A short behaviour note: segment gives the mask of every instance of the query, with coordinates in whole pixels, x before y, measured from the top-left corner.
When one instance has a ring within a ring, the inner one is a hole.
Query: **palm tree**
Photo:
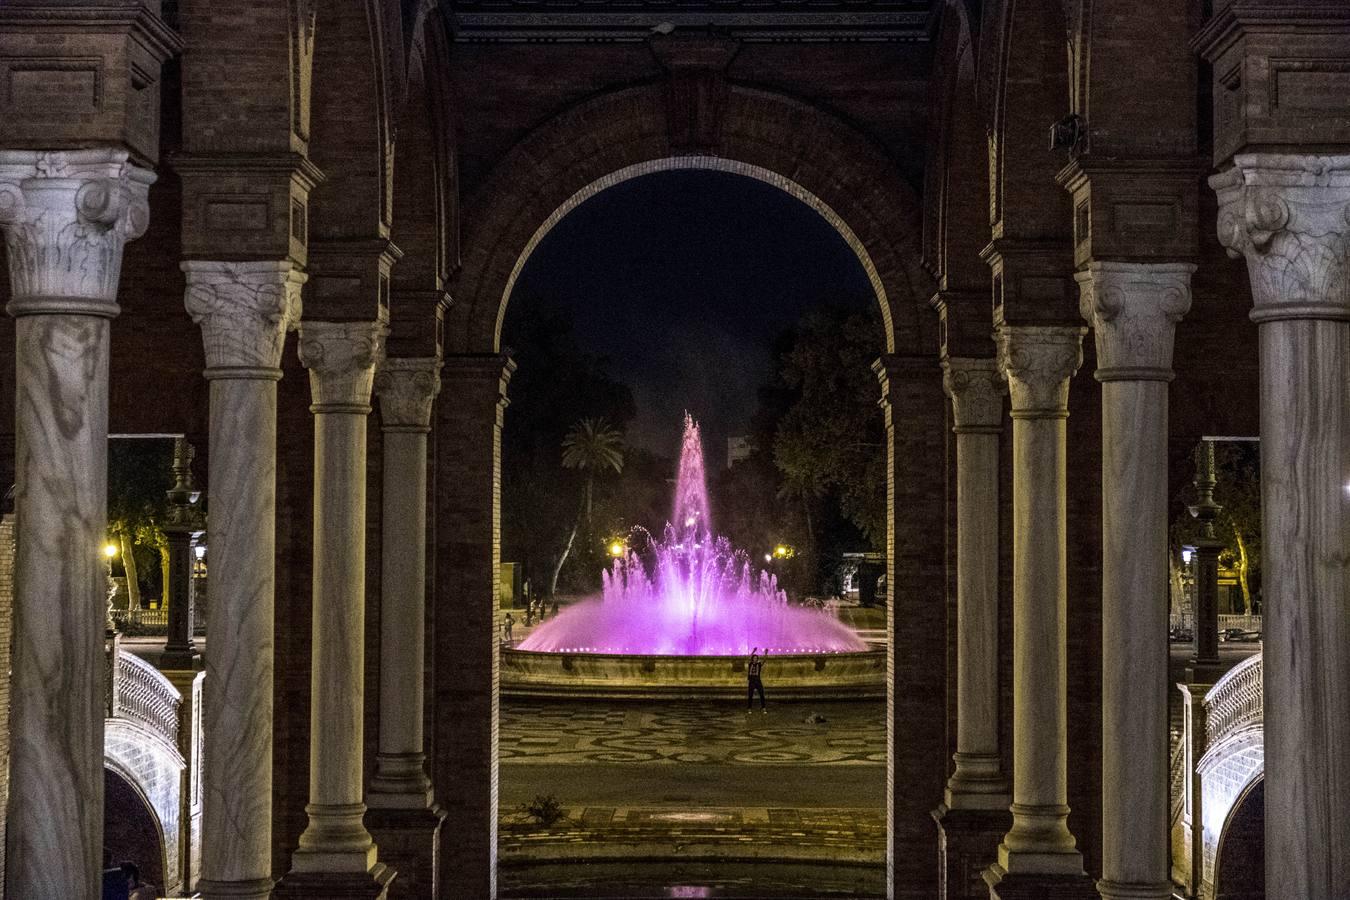
[[[555,565],[550,584],[550,594],[556,593],[557,583],[562,568],[571,550],[583,518],[590,525],[592,510],[593,484],[597,474],[611,470],[617,474],[621,472],[624,464],[623,439],[622,433],[610,425],[604,418],[588,418],[576,422],[568,431],[562,442],[562,464],[564,468],[580,470],[585,476],[582,504],[566,544]]]

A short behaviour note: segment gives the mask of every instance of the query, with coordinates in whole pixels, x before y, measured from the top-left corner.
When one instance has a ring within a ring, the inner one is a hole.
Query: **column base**
[[[992,900],[1100,900],[1094,881],[1085,874],[1065,875],[1025,874],[1010,874],[996,863],[985,871],[983,877],[988,887],[988,897]]]
[[[1175,896],[1173,885],[1169,882],[1153,883],[1155,884],[1111,882],[1104,879],[1097,882],[1097,888],[1102,900],[1170,900]]]
[[[270,878],[247,881],[213,881],[205,879],[199,880],[196,886],[196,893],[204,900],[267,900],[271,898],[275,882]]]
[[[377,863],[367,872],[289,872],[277,885],[272,894],[273,900],[387,900],[390,886],[396,874],[394,869],[382,863]]]
[[[989,896],[988,887],[983,878],[983,871],[996,859],[999,843],[1010,826],[1010,814],[1006,809],[1006,800],[1002,811],[991,810],[953,809],[944,804],[931,813],[939,830],[940,897],[950,900],[983,900]]]
[[[447,814],[438,806],[427,808],[406,809],[372,808],[366,817],[366,825],[380,848],[380,857],[397,870],[399,876],[389,890],[389,900],[432,900],[436,897],[439,833]]]

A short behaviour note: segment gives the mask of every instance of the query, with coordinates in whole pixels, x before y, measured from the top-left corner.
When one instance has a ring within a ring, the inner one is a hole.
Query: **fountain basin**
[[[502,696],[542,698],[665,699],[686,697],[744,699],[747,691],[746,660],[744,656],[706,656],[646,655],[529,651],[503,647],[501,653],[500,687]],[[769,700],[858,699],[886,696],[886,653],[885,649],[855,652],[770,655],[764,664],[763,679]]]

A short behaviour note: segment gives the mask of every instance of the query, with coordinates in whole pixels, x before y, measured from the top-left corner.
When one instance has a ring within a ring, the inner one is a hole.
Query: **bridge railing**
[[[1259,653],[1248,658],[1225,674],[1205,695],[1204,701],[1206,732],[1206,745],[1211,746],[1244,729],[1263,721],[1263,656]]]
[[[119,652],[113,682],[110,715],[137,722],[164,739],[171,746],[177,746],[181,703],[181,694],[155,666],[124,650]]]

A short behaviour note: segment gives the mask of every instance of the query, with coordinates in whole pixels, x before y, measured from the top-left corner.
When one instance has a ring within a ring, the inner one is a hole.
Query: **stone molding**
[[[1005,325],[1000,326],[996,335],[999,365],[1007,377],[1010,389],[1012,418],[1067,418],[1069,381],[1082,363],[1082,338],[1088,329],[1078,326]]]
[[[1253,322],[1287,319],[1350,320],[1350,156],[1266,154],[1238,154],[1232,168],[1209,178],[1219,200],[1218,237],[1232,258],[1246,257],[1254,299]]]
[[[952,402],[955,433],[1000,433],[1003,417],[1003,399],[1007,394],[1007,384],[996,359],[950,357],[942,361],[944,391]]]
[[[1189,263],[1091,262],[1087,270],[1075,274],[1080,290],[1080,312],[1093,330],[1097,349],[1097,368],[1095,376],[1098,381],[1171,381],[1175,326],[1188,311],[1191,303],[1190,278],[1196,267]]]
[[[286,333],[298,327],[302,310],[301,288],[308,277],[288,261],[225,262],[188,260],[180,266],[186,277],[185,306],[192,320],[202,328],[207,367],[204,374],[208,378],[281,378],[280,368]]]
[[[442,362],[439,357],[413,357],[409,358],[385,358],[375,373],[374,390],[379,399],[384,432],[410,431],[415,432],[429,432],[432,406],[441,386],[440,373]]]
[[[357,321],[353,322],[301,322],[300,327],[299,356],[302,363],[309,371],[313,401],[309,409],[315,413],[369,413],[375,369],[383,357],[387,325],[378,321]]]
[[[12,316],[65,313],[114,317],[119,311],[116,300],[124,244],[143,235],[149,224],[148,188],[157,179],[153,172],[130,163],[127,150],[100,148],[63,151],[0,151],[0,229],[5,233],[13,299],[7,308]]]

